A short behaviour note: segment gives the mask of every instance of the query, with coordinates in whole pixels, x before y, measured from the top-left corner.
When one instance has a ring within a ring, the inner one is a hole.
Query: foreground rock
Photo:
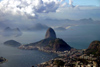
[[[85,52],[87,55],[92,54],[96,56],[100,56],[100,41],[94,41],[89,45],[88,50],[87,48]]]
[[[18,42],[14,40],[9,40],[5,42],[4,43],[4,44],[10,46],[14,47],[18,47],[22,45]]]

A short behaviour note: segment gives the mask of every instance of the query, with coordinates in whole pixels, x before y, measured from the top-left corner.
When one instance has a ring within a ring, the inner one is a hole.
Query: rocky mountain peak
[[[46,31],[45,39],[50,38],[56,38],[56,34],[54,30],[52,28],[48,28],[47,33]]]

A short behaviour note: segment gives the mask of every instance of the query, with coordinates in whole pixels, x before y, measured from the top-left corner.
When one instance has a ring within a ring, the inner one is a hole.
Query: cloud
[[[0,11],[2,11],[4,13],[10,12],[11,13],[14,15],[26,15],[27,17],[32,19],[38,17],[38,13],[44,13],[55,12],[59,6],[60,5],[60,1],[56,0],[2,0],[0,3]]]
[[[69,5],[73,6],[71,5],[73,5],[73,1],[71,0],[69,0]]]
[[[67,5],[67,2],[66,2],[62,4],[61,7],[63,7]]]
[[[64,25],[66,26],[61,26],[53,27],[55,30],[60,31],[64,31],[72,27],[70,26]]]
[[[55,30],[59,31],[63,31],[67,30],[63,27],[57,27],[53,29],[55,29]]]
[[[72,26],[68,26],[64,29],[68,29]]]
[[[70,5],[73,5],[73,2],[72,0],[69,0],[69,3],[68,3],[64,0],[1,0],[0,3],[0,29],[2,28],[9,27],[13,28],[17,27],[15,28],[20,28],[21,30],[29,27],[37,23],[45,24],[49,26],[60,26],[61,24],[65,24],[66,22],[69,23],[72,21],[68,20],[70,21],[66,21],[66,19],[77,20],[85,18],[92,18],[98,20],[99,20],[100,16],[100,7],[90,6],[78,6],[74,5],[75,6],[74,8]],[[50,19],[58,19],[56,20],[49,20]],[[74,23],[72,20],[73,24],[75,24],[78,22]],[[44,19],[48,18],[48,20],[46,20]]]

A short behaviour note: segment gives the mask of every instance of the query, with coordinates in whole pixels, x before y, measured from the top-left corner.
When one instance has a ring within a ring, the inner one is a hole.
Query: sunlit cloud
[[[42,13],[55,12],[56,10],[59,6],[61,1],[55,0],[2,0],[0,3],[0,10],[2,11],[3,9],[3,13],[11,12],[13,15],[17,14],[22,15],[29,15],[33,17],[37,17],[37,13]]]
[[[74,2],[76,1],[72,0],[67,0],[69,1],[63,0],[1,0],[0,3],[0,29],[7,27],[15,28],[13,27],[20,28],[28,28],[29,26],[33,26],[38,23],[45,24],[48,26],[54,26],[49,24],[53,22],[54,22],[55,26],[56,24],[57,26],[59,21],[59,25],[63,23],[60,22],[66,23],[66,19],[73,20],[78,20],[86,18],[86,19],[91,18],[94,20],[99,20],[100,16],[100,7],[92,6],[85,6],[75,5]],[[50,19],[53,21],[48,20],[44,20],[46,19]]]

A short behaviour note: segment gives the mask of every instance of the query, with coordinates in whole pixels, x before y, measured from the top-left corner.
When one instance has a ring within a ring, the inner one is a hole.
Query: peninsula
[[[51,28],[49,28],[46,33],[45,37],[46,38],[37,42],[24,45],[22,45],[18,48],[23,49],[29,49],[27,50],[31,49],[29,50],[36,49],[47,52],[54,52],[52,53],[59,51],[61,51],[70,50],[71,48],[64,40],[56,37],[56,35],[55,31]]]

